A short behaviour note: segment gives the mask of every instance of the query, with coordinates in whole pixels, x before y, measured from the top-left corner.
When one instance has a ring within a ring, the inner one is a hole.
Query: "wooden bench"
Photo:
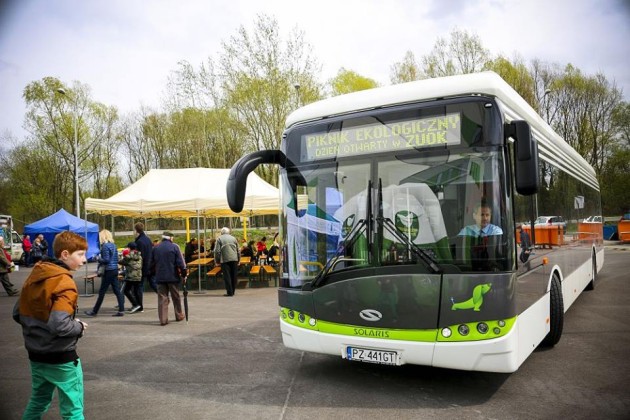
[[[261,279],[261,266],[259,265],[256,265],[252,266],[249,272],[249,285],[250,289],[253,285],[253,281],[260,281]]]
[[[216,266],[206,273],[207,277],[210,278],[214,279],[214,281],[215,287],[218,282],[218,280],[217,279],[219,275],[221,275],[222,270],[220,266]]]
[[[84,294],[80,296],[85,297],[89,297],[94,295],[95,291],[95,287],[94,282],[97,275],[96,273],[92,273],[94,274],[90,274],[83,277],[84,283]],[[91,284],[92,292],[91,294],[88,294],[87,286],[89,282]]]
[[[274,280],[274,287],[278,287],[277,286],[278,275],[277,277],[278,272],[272,266],[268,265],[264,265],[263,267],[265,276],[266,275],[273,276]]]

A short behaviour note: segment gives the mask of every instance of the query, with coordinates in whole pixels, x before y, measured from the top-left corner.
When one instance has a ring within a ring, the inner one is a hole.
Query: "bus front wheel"
[[[563,328],[564,312],[562,290],[560,280],[557,274],[554,274],[551,282],[550,293],[550,330],[546,337],[542,341],[541,345],[545,347],[552,347],[559,342],[562,334]]]

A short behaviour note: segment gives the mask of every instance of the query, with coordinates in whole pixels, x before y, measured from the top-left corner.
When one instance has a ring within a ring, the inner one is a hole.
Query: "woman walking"
[[[104,266],[104,273],[101,279],[101,284],[97,300],[92,310],[85,311],[85,315],[92,317],[96,316],[103,302],[106,292],[111,284],[113,291],[117,298],[118,302],[118,312],[112,316],[124,316],[124,296],[120,289],[120,285],[118,279],[118,253],[111,232],[103,228],[99,233],[99,241],[101,245],[101,249],[99,259],[99,266]]]

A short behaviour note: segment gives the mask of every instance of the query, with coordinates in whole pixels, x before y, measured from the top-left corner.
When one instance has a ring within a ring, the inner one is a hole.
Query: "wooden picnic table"
[[[214,262],[214,258],[202,258],[191,261],[187,265],[189,271],[188,276],[192,281],[199,280],[199,284],[198,287],[201,288],[201,281],[204,280],[206,275]],[[200,273],[197,273],[197,270],[200,270]]]
[[[196,251],[194,251],[192,255],[193,258],[199,258],[197,259],[209,257],[214,253],[211,251],[205,251],[200,253]]]
[[[190,266],[205,266],[210,265],[214,262],[214,258],[199,258],[188,263],[187,265]]]

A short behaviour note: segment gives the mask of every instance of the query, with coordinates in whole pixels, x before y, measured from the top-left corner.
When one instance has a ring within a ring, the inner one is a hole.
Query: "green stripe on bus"
[[[445,329],[421,329],[417,330],[407,329],[389,329],[350,325],[318,320],[309,316],[287,308],[280,308],[280,320],[294,326],[314,331],[331,334],[358,337],[424,342],[457,342],[486,340],[501,337],[511,330],[515,323],[516,317],[499,321],[499,320],[480,321],[449,326],[451,333],[450,337],[444,337],[441,331]],[[477,327],[482,322],[488,326],[486,333],[480,332]],[[468,328],[468,334],[464,335],[460,334],[459,328],[463,324]]]

